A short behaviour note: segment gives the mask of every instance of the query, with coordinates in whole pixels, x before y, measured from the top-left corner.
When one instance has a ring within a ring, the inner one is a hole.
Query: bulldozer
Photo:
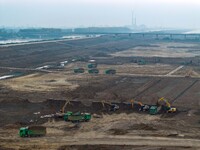
[[[157,106],[160,107],[158,106],[162,106],[165,112],[166,111],[168,113],[174,113],[178,110],[174,107],[171,107],[171,105],[168,101],[168,100],[163,97],[161,97],[157,102]]]

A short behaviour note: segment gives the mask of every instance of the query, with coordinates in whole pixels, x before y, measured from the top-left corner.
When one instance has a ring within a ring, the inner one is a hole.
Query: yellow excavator
[[[174,107],[171,107],[170,102],[169,104],[168,100],[163,97],[162,97],[157,101],[157,105],[160,106],[164,106],[164,110],[168,112],[166,113],[174,113],[178,110]]]
[[[65,109],[68,104],[70,104],[70,100],[66,100],[65,104],[63,106],[57,114],[56,112],[56,116],[59,117],[63,117],[65,113]]]

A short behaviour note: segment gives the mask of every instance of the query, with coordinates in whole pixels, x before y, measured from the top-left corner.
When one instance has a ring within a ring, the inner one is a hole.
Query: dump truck
[[[74,71],[74,73],[84,73],[85,69],[84,71],[84,68],[75,68]]]
[[[77,122],[87,121],[91,120],[91,114],[89,113],[79,113],[81,112],[73,113],[68,111],[64,116],[64,120],[66,121]]]
[[[158,107],[156,106],[151,106],[149,110],[149,114],[154,115],[158,113]]]
[[[116,70],[114,69],[107,69],[106,71],[105,69],[105,74],[116,74]]]
[[[137,64],[140,65],[145,65],[146,63],[146,61],[142,59],[141,59],[137,61]]]
[[[46,135],[46,127],[42,126],[30,126],[26,127],[22,127],[19,129],[19,133],[20,137],[35,137],[42,136]]]
[[[93,74],[98,74],[99,72],[99,70],[97,69],[92,69],[88,70],[88,73]]]
[[[97,68],[97,63],[93,62],[95,63],[90,63],[86,66],[89,68]]]

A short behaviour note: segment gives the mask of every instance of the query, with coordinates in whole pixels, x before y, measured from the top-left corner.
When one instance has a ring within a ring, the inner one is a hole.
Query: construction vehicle
[[[119,109],[119,106],[116,104],[111,104],[110,107],[110,111],[115,111]]]
[[[99,72],[99,70],[97,69],[92,69],[88,70],[88,73],[93,74],[98,74]]]
[[[116,104],[110,103],[103,101],[102,100],[102,104],[103,108],[105,108],[105,104],[109,106],[109,111],[115,111],[119,109],[119,106]]]
[[[144,104],[140,102],[132,100],[131,99],[131,104],[133,109],[134,105],[138,105],[139,107],[139,111],[149,111],[150,106],[146,104]]]
[[[20,137],[33,137],[42,136],[46,135],[46,127],[42,126],[31,126],[27,127],[22,127],[19,129],[19,133]]]
[[[78,122],[87,121],[91,120],[91,114],[89,113],[84,113],[76,112],[78,113],[73,113],[69,111],[66,113],[65,112],[64,119],[65,121]]]
[[[142,59],[141,59],[137,61],[137,64],[140,65],[145,65],[146,63],[146,61]]]
[[[161,97],[157,102],[157,106],[160,107],[158,106],[162,106],[162,108],[163,108],[165,112],[170,113],[174,113],[178,110],[174,107],[171,107],[170,102],[169,104],[168,100],[163,97]]]
[[[84,71],[84,68],[75,68],[74,71],[74,73],[84,73],[85,69]]]
[[[60,110],[60,112],[57,112],[55,116],[59,118],[63,118],[63,117],[65,114],[65,109],[68,104],[70,104],[70,100],[66,100],[65,104],[63,106]]]
[[[91,63],[90,63],[86,66],[89,68],[97,68],[97,63],[95,62]]]
[[[156,106],[151,106],[149,109],[149,114],[154,115],[158,113],[158,107]]]
[[[105,72],[105,74],[116,74],[116,70],[114,69],[107,69]]]

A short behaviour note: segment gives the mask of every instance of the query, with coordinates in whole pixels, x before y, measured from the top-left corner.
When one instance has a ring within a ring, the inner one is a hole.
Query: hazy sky
[[[165,27],[196,28],[200,28],[200,0],[0,0],[0,26],[34,27],[64,27],[97,26],[122,26],[131,24],[131,17],[132,11],[133,9],[137,19],[137,24],[144,24],[150,27]]]

